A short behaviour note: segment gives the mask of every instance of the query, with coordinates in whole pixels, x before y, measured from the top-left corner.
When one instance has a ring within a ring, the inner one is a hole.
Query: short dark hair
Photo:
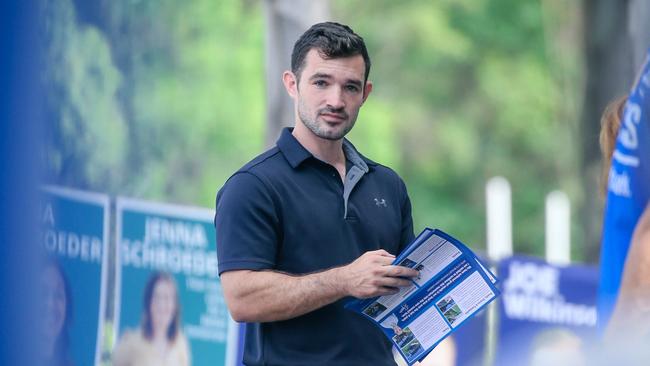
[[[305,63],[305,58],[308,52],[312,49],[317,49],[322,58],[329,59],[349,57],[358,55],[362,55],[365,65],[364,85],[367,80],[369,75],[371,63],[363,38],[355,33],[351,28],[345,25],[334,22],[322,22],[314,25],[307,30],[296,42],[293,49],[291,60],[291,69],[294,74],[299,79]]]
[[[163,281],[170,283],[174,289],[175,295],[175,309],[172,321],[166,332],[167,340],[172,342],[175,341],[179,332],[180,322],[180,305],[177,287],[173,277],[169,273],[163,272],[153,272],[147,282],[145,287],[143,303],[143,313],[142,326],[145,339],[151,340],[153,336],[153,329],[150,309],[156,284]]]

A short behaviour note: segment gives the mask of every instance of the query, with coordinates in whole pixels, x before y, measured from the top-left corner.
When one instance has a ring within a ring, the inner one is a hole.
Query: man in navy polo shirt
[[[349,298],[366,298],[395,293],[419,273],[413,269],[390,265],[396,256],[413,238],[411,207],[404,183],[395,172],[364,157],[344,137],[353,127],[360,108],[372,90],[372,83],[368,81],[370,61],[363,39],[346,26],[328,22],[314,25],[298,39],[293,49],[291,70],[283,73],[284,85],[295,103],[295,128],[284,130],[275,147],[255,158],[235,173],[218,193],[215,222],[220,276],[228,308],[236,321],[247,322],[244,356],[245,365],[394,365],[390,342],[373,323],[343,308]]]

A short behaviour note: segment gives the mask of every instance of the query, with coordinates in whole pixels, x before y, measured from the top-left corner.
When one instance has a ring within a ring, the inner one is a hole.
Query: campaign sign
[[[515,256],[500,262],[498,273],[503,282],[501,299],[499,303],[499,324],[498,328],[495,365],[540,365],[563,364],[584,364],[586,357],[585,350],[591,341],[596,328],[597,318],[596,304],[598,277],[597,268],[582,265],[560,266],[551,265],[542,260],[523,256]]]
[[[54,364],[61,362],[69,362],[75,365],[98,365],[100,361],[105,309],[108,249],[108,220],[109,198],[105,195],[49,186],[42,190],[42,207],[41,214],[42,242],[48,255],[40,281],[43,288],[43,311],[38,313],[44,317],[42,323],[44,328],[43,333],[55,343],[50,354],[45,355]],[[50,352],[46,341],[46,353]]]
[[[214,211],[202,208],[172,205],[122,198],[116,200],[116,226],[117,232],[116,265],[115,327],[117,343],[113,353],[113,358],[127,359],[136,353],[148,360],[157,360],[146,355],[147,351],[133,351],[137,346],[124,344],[131,342],[143,349],[152,349],[145,336],[129,338],[128,334],[155,334],[156,326],[164,327],[164,331],[174,333],[174,321],[178,321],[177,334],[179,339],[169,351],[172,359],[156,361],[164,364],[204,366],[235,365],[238,340],[238,328],[227,311],[218,274],[216,251],[216,241],[213,224]],[[166,321],[160,314],[166,311],[171,314]],[[145,360],[130,358],[129,362],[141,363]],[[167,300],[158,292],[167,289]],[[165,285],[158,285],[159,278]]]
[[[607,198],[604,219],[601,252],[599,297],[598,302],[601,330],[605,325],[613,310],[621,280],[624,265],[633,232],[639,217],[648,203],[650,195],[650,50],[635,84],[630,93],[623,114],[609,173]]]

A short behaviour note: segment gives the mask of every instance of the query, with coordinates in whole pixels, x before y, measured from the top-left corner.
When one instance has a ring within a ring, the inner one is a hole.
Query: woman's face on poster
[[[161,330],[166,331],[170,325],[173,319],[175,311],[175,305],[176,291],[172,283],[166,280],[161,280],[156,283],[154,287],[152,299],[150,307],[151,320],[153,328],[159,331]]]
[[[57,269],[53,266],[47,266],[44,271],[42,281],[44,305],[43,320],[43,331],[46,338],[55,341],[59,335],[64,325],[66,317],[66,309],[67,301],[63,279]]]

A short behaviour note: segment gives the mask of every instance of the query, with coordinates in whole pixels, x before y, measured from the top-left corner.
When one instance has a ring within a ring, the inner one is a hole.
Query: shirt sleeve
[[[130,331],[126,331],[121,337],[118,341],[114,351],[112,355],[112,364],[115,366],[131,366],[134,350],[133,352],[134,344],[134,334]]]
[[[252,270],[270,269],[274,267],[279,239],[279,220],[274,202],[269,189],[260,178],[249,172],[239,172],[232,176],[218,193],[216,203],[215,225],[219,274],[226,271],[247,269]]]
[[[413,230],[412,209],[410,199],[408,195],[406,187],[404,183],[400,177],[399,181],[400,183],[400,192],[402,200],[401,209],[402,226],[401,227],[399,253],[411,243],[415,238]]]

